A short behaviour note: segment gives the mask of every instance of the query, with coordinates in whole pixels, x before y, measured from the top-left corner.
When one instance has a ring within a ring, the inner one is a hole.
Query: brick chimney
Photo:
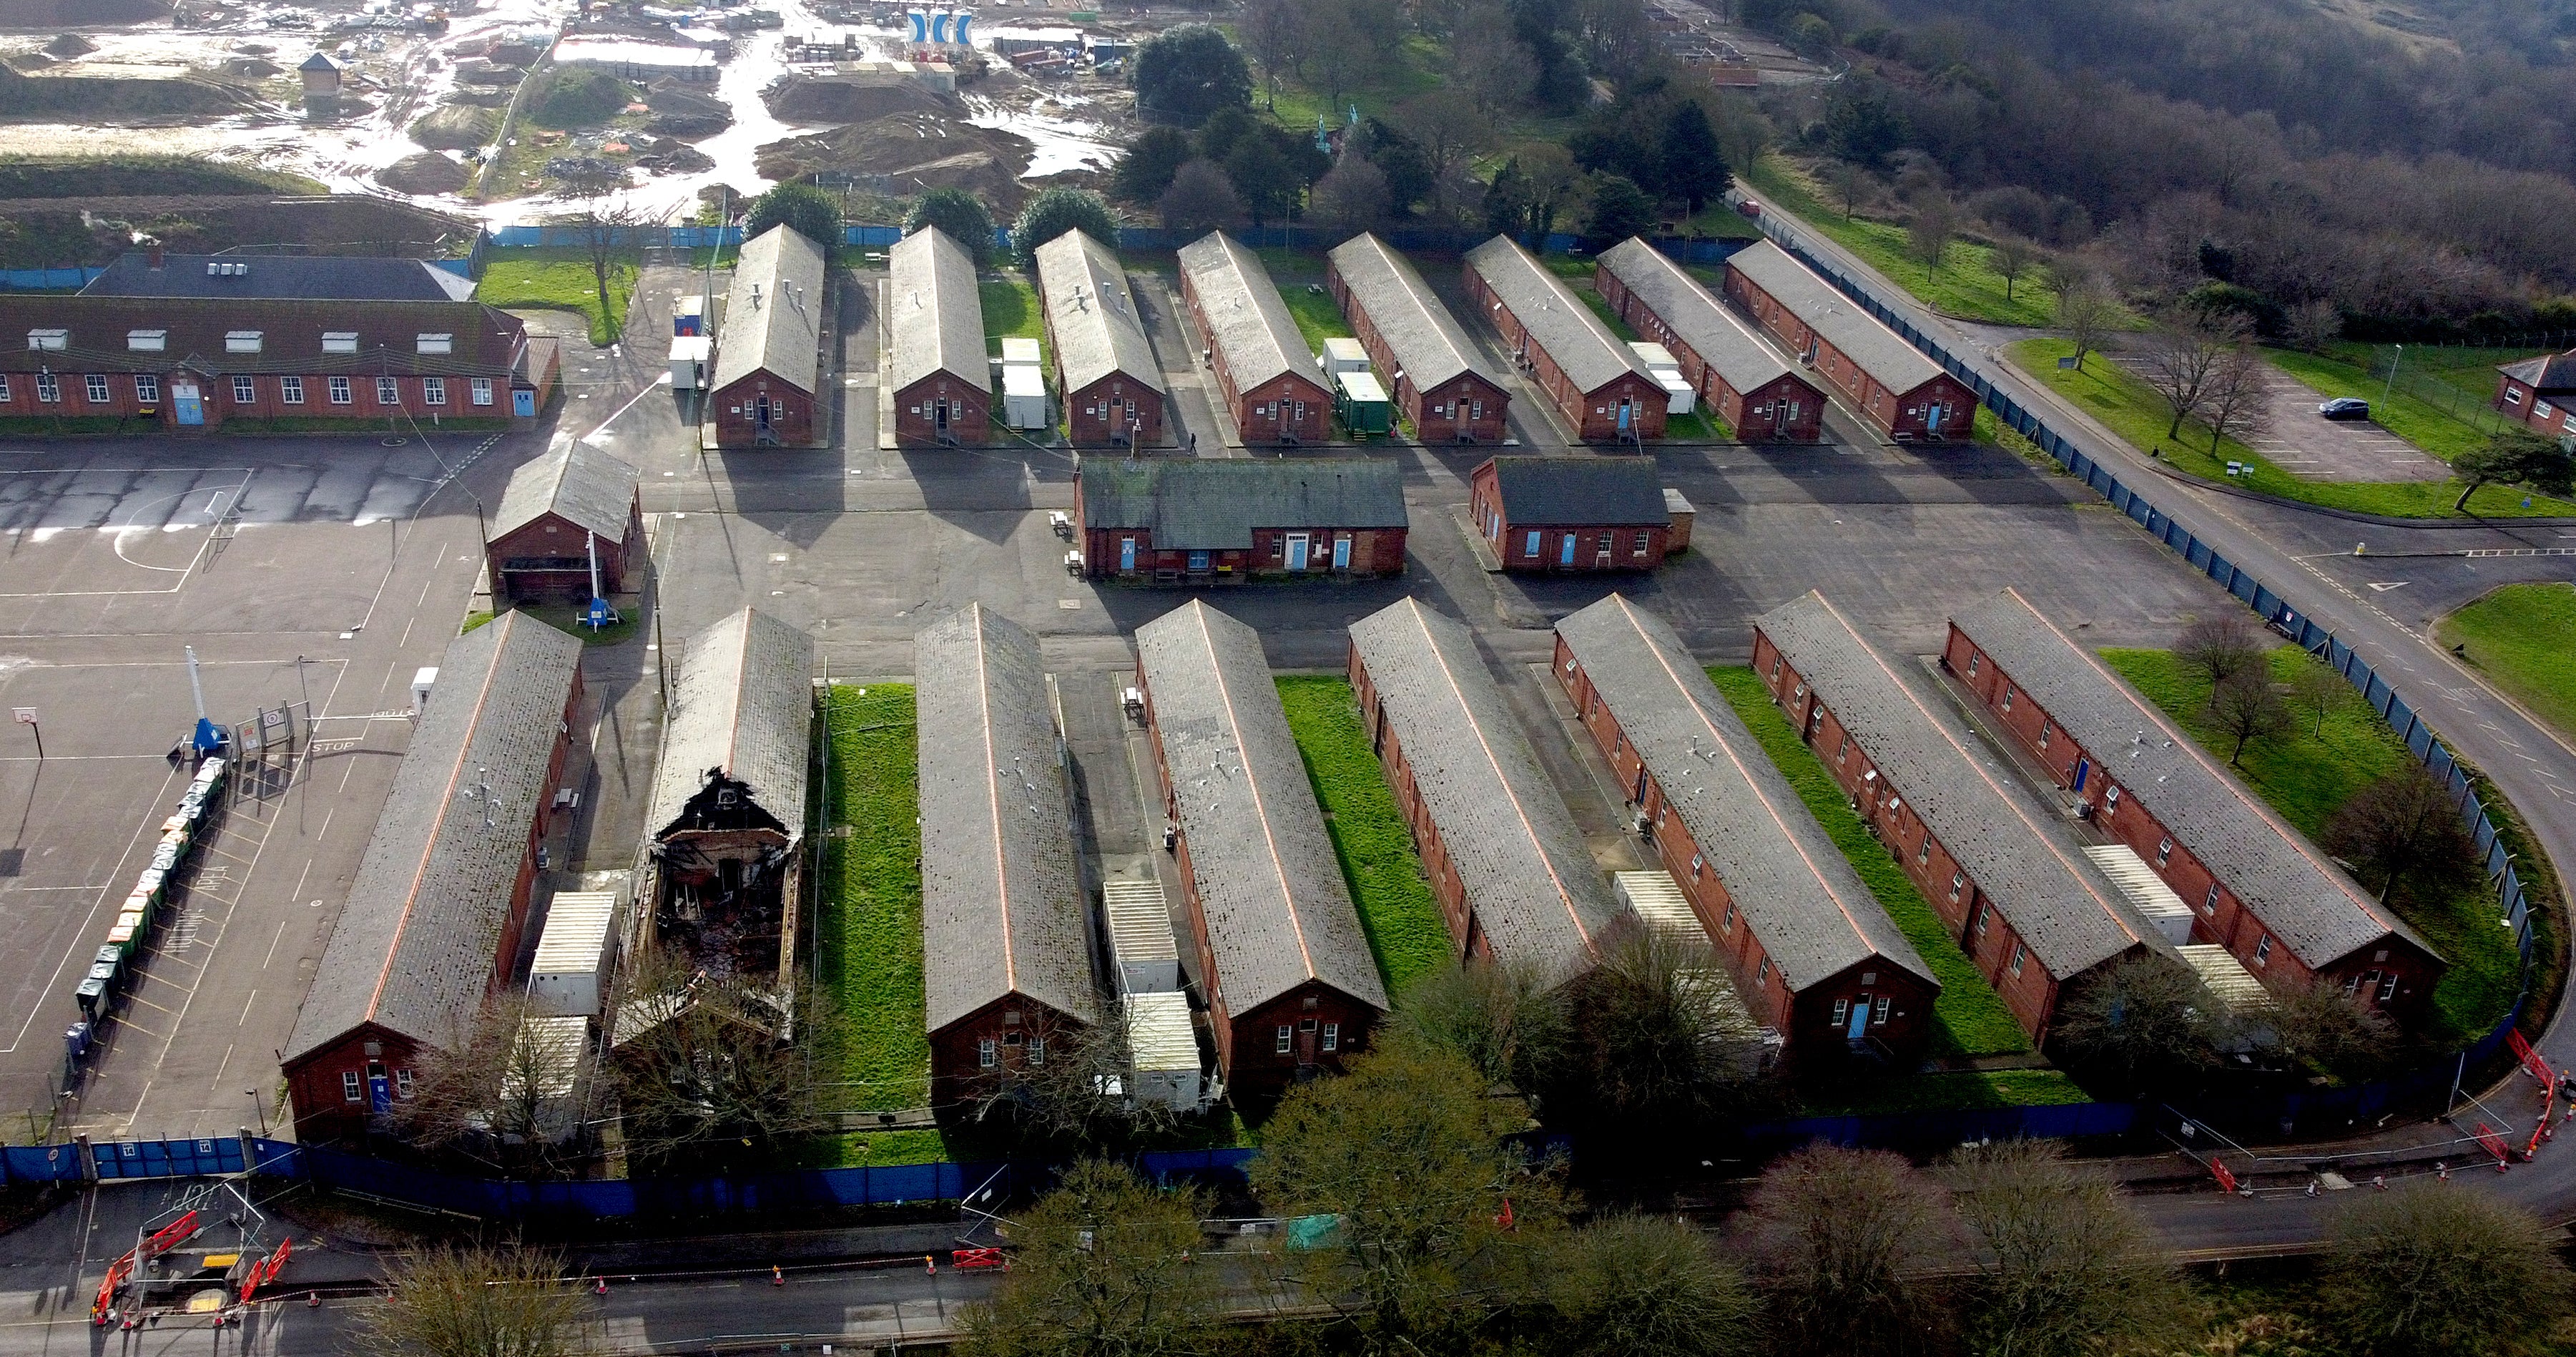
[[[158,239],[148,243],[147,256],[148,269],[157,272],[162,271],[164,267],[164,246]]]

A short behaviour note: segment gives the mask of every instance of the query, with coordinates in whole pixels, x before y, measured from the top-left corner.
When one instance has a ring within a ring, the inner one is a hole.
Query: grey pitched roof
[[[512,533],[550,512],[612,544],[625,541],[640,483],[640,472],[620,459],[575,438],[560,451],[544,454],[514,470],[488,531],[496,538]]]
[[[814,645],[805,630],[748,606],[713,624],[691,641],[675,680],[646,817],[647,832],[659,836],[680,819],[712,768],[745,785],[753,801],[787,826],[790,838],[802,838],[812,737]]]
[[[1465,260],[1528,333],[1532,343],[1543,349],[1579,390],[1589,393],[1624,375],[1651,376],[1640,358],[1580,299],[1509,236],[1499,235],[1467,252]]]
[[[0,371],[168,372],[183,367],[209,374],[256,373],[479,376],[507,379],[524,363],[531,344],[523,321],[501,310],[470,301],[336,301],[268,298],[148,297],[15,293],[0,295]],[[60,328],[69,332],[64,350],[30,350],[23,335],[35,328]],[[129,336],[138,329],[164,332],[159,351],[134,351]],[[231,352],[228,336],[257,335],[258,352]],[[348,350],[325,352],[325,336],[354,335]],[[421,352],[422,337],[445,337],[445,352]]]
[[[2013,589],[1953,617],[1953,624],[2096,761],[2100,770],[2144,806],[2310,969],[2321,968],[2393,934],[2437,957],[2427,942],[2378,902],[2148,702],[2048,621]]]
[[[1086,528],[1145,528],[1157,549],[1186,550],[1248,549],[1260,528],[1399,528],[1407,525],[1400,464],[1390,459],[1348,458],[1127,459],[1099,456],[1083,460],[1077,472]]]
[[[1430,390],[1462,374],[1473,374],[1499,389],[1501,382],[1469,335],[1406,259],[1373,234],[1362,234],[1335,248],[1328,256],[1353,300],[1387,348],[1397,371],[1388,374],[1391,382],[1399,377],[1418,391]]]
[[[1170,779],[1215,965],[1214,987],[1238,1017],[1312,979],[1383,1010],[1387,999],[1256,632],[1196,600],[1136,630],[1136,645],[1154,724]]]
[[[1875,957],[1938,987],[1928,968],[1667,624],[1616,593],[1560,621],[1556,628],[1721,882],[1791,989],[1801,989]]]
[[[1179,250],[1177,261],[1195,297],[1212,346],[1239,390],[1291,373],[1318,386],[1314,357],[1263,264],[1249,249],[1217,230]]]
[[[2135,915],[2124,895],[2062,834],[2053,815],[1998,766],[1953,709],[1922,692],[1920,667],[1891,660],[1820,593],[1812,592],[1756,619],[1755,624],[1834,714],[1891,788],[1927,826],[2055,980],[2063,981],[2141,948],[2162,953],[2170,950],[2161,934]]]
[[[935,227],[924,227],[896,243],[889,252],[890,278],[886,296],[893,350],[887,379],[897,392],[942,371],[976,389],[986,389],[990,380],[986,339],[976,275],[971,254]]]
[[[1500,456],[1490,459],[1508,520],[1512,526],[1661,525],[1670,518],[1655,460],[1641,456]]]
[[[1430,817],[1497,960],[1533,964],[1554,979],[1566,978],[1589,965],[1595,940],[1619,909],[1571,816],[1482,660],[1468,628],[1407,598],[1352,625],[1351,639]]]
[[[1801,320],[1891,392],[1902,395],[1939,376],[1943,370],[1926,355],[1767,239],[1730,255],[1728,264]]]
[[[921,839],[924,975],[928,1029],[935,1032],[994,1001],[1017,993],[1082,1022],[1097,1021],[1099,1006],[1086,925],[1087,901],[1076,852],[1067,786],[1039,644],[1027,631],[975,603],[919,631],[915,638]]]
[[[1036,253],[1042,300],[1064,391],[1075,392],[1115,373],[1159,393],[1165,387],[1139,318],[1137,307],[1115,252],[1083,233],[1072,230],[1040,246]]]
[[[788,226],[780,225],[743,244],[735,265],[727,304],[718,334],[713,388],[720,389],[755,372],[763,372],[809,394],[819,394],[818,334],[826,272],[825,249]]]
[[[283,1059],[292,1062],[371,1022],[434,1047],[449,1048],[462,1038],[487,994],[533,822],[547,796],[549,763],[580,657],[580,641],[522,613],[510,612],[452,642],[440,666],[437,688],[420,718],[288,1042]]]
[[[159,268],[153,265],[148,251],[128,251],[80,290],[81,295],[144,297],[218,297],[329,300],[465,301],[472,299],[475,281],[418,259],[345,256],[269,256],[165,254]]]
[[[2497,370],[2530,386],[2539,394],[2547,395],[2576,390],[2576,349],[2565,352],[2540,355],[2515,362],[2498,365]]]
[[[1632,237],[1598,256],[1598,262],[1707,363],[1733,392],[1749,393],[1790,373],[1790,368],[1779,353],[1684,269],[1641,238]]]

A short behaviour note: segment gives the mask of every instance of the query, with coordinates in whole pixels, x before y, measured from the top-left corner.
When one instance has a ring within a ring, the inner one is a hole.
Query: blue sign
[[[594,598],[586,608],[583,619],[584,623],[594,628],[601,628],[615,623],[618,619],[616,613],[605,600]]]

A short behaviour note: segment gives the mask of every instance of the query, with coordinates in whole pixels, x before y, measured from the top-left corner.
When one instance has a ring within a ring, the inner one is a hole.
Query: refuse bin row
[[[75,995],[84,1020],[65,1035],[75,1057],[86,1047],[90,1029],[131,967],[130,963],[147,942],[176,875],[193,850],[198,836],[218,804],[226,785],[226,761],[218,756],[204,761],[174,812],[165,819],[150,864],[141,872],[111,925]]]

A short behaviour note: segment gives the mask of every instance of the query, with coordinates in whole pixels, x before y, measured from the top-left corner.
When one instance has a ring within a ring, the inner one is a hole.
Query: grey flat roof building
[[[1389,1004],[1257,635],[1250,627],[1195,600],[1138,629],[1135,638],[1153,726],[1160,742],[1215,970],[1213,986],[1238,1018],[1312,979],[1383,1011]]]
[[[814,644],[804,629],[747,606],[709,627],[690,643],[675,680],[646,820],[646,833],[661,837],[678,824],[713,772],[744,785],[754,803],[780,822],[791,843],[804,837],[814,707]]]
[[[1623,375],[1652,376],[1641,360],[1591,309],[1522,247],[1507,236],[1498,235],[1468,252],[1464,259],[1573,384],[1582,391],[1591,392]]]
[[[640,483],[640,472],[615,456],[575,438],[560,451],[545,455],[520,466],[512,475],[488,530],[493,538],[505,537],[550,513],[595,534],[612,548],[626,540]]]
[[[1787,309],[1890,392],[1900,396],[1943,374],[1937,364],[1822,278],[1766,239],[1730,255],[1727,265]]]
[[[990,382],[986,337],[973,258],[966,250],[935,227],[924,227],[903,238],[890,249],[886,305],[892,348],[886,381],[899,392],[934,374],[944,373],[975,390],[987,390]]]
[[[1070,395],[1115,374],[1156,392],[1165,388],[1118,257],[1113,250],[1079,231],[1069,231],[1037,248],[1039,288],[1064,392]]]
[[[1487,363],[1472,339],[1406,259],[1373,234],[1361,234],[1330,251],[1330,262],[1394,359],[1394,365],[1415,390],[1430,390],[1462,374],[1474,374],[1499,389],[1502,379]],[[1398,373],[1386,374],[1392,384]]]
[[[287,1063],[327,1047],[368,1022],[434,1048],[452,1049],[464,1039],[493,983],[498,949],[510,925],[519,870],[529,856],[531,831],[548,795],[550,766],[581,655],[580,640],[515,610],[453,640],[440,665],[436,691],[420,718],[283,1053]]]
[[[1404,528],[1407,524],[1400,464],[1388,458],[1238,458],[1218,459],[1093,457],[1084,459],[1077,473],[1086,529],[1146,529],[1157,550],[1249,550],[1256,528]]]
[[[1290,373],[1320,385],[1314,359],[1283,299],[1259,258],[1241,244],[1217,230],[1180,249],[1177,262],[1198,302],[1198,312],[1229,375],[1239,391]]]
[[[1615,593],[1561,620],[1556,629],[1727,892],[1794,991],[1876,958],[1905,970],[1937,989],[1938,981],[1668,625]]]
[[[764,372],[809,395],[820,395],[818,335],[826,268],[825,248],[783,224],[743,244],[736,262],[728,301],[717,337],[713,390],[722,389],[755,372]]]
[[[1599,255],[1598,261],[1718,374],[1727,387],[1739,394],[1753,392],[1791,373],[1783,357],[1683,268],[1642,239],[1633,236]]]
[[[939,1030],[1005,997],[1023,995],[1079,1022],[1097,1022],[1100,1004],[1092,969],[1085,889],[1077,856],[1067,784],[1042,657],[1034,636],[975,603],[921,630],[915,638],[921,838],[924,984],[929,1031]]]
[[[1755,624],[1841,724],[1875,768],[1987,898],[1991,899],[2051,977],[2061,982],[2140,948],[2168,955],[2170,944],[2130,908],[2125,896],[2057,829],[2054,815],[2017,783],[1941,698],[1926,695],[1921,667],[1889,658],[1821,594],[1812,592],[1756,619]]]
[[[1428,813],[1496,961],[1533,965],[1552,979],[1565,979],[1590,964],[1597,939],[1619,911],[1606,879],[1479,654],[1468,628],[1407,598],[1352,625],[1350,641],[1398,744],[1422,807]]]
[[[2308,968],[2319,969],[2393,934],[2438,958],[2440,953],[2330,861],[2263,801],[2231,777],[2190,737],[2034,609],[2017,591],[2009,590],[1953,617],[1953,625],[2039,706],[2184,845]]]
[[[140,297],[217,297],[322,300],[467,301],[473,298],[475,280],[419,259],[312,255],[218,255],[166,254],[154,249],[125,252],[79,291],[82,295]]]

